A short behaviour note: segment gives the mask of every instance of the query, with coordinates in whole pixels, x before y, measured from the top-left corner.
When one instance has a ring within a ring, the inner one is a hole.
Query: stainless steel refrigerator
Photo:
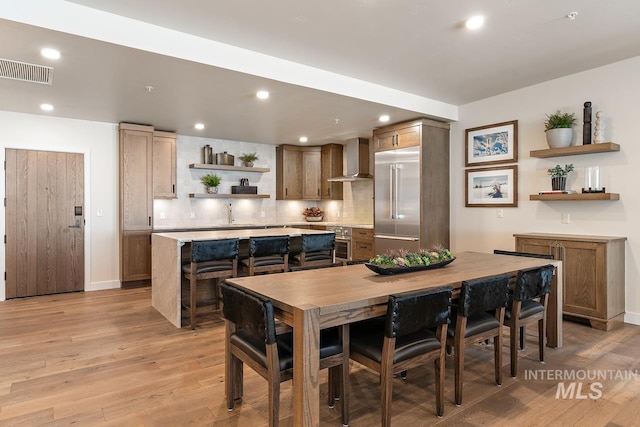
[[[403,249],[416,252],[420,247],[420,195],[421,172],[420,163],[420,146],[404,148],[375,153],[375,235],[375,254],[381,254],[390,249],[394,250]]]

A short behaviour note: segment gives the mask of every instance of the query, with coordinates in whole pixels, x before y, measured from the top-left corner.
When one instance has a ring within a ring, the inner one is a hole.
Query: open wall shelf
[[[260,198],[270,198],[270,195],[266,194],[220,194],[198,193],[190,193],[188,198],[204,199],[208,198],[231,199],[239,199]]]
[[[599,200],[612,201],[619,200],[619,193],[575,193],[573,194],[540,194],[530,195],[530,200],[545,201],[584,201]]]
[[[620,151],[620,145],[610,142],[604,142],[606,143],[591,144],[549,149],[537,150],[530,151],[530,157],[545,158],[565,156],[586,154],[610,152],[615,152]]]
[[[253,172],[262,173],[266,172],[270,172],[269,168],[254,167],[236,166],[227,165],[205,164],[200,164],[192,163],[194,164],[189,164],[189,168],[194,169],[216,170],[231,171]]]

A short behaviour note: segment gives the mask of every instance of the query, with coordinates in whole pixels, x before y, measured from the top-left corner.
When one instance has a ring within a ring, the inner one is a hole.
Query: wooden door
[[[120,124],[120,186],[121,208],[121,224],[122,230],[133,231],[148,231],[152,229],[152,212],[153,196],[152,173],[152,158],[153,132],[149,126],[124,125]]]
[[[322,199],[343,200],[343,182],[331,182],[327,179],[334,177],[343,175],[343,149],[341,145],[337,144],[328,144],[321,147],[321,187]]]
[[[421,139],[421,125],[416,125],[414,126],[408,127],[397,130],[396,135],[396,148],[402,148],[416,146],[420,145]]]
[[[6,154],[6,298],[13,298],[84,290],[84,161],[83,154],[7,149]]]
[[[298,147],[281,146],[276,148],[276,200],[297,200],[302,199],[302,149]]]

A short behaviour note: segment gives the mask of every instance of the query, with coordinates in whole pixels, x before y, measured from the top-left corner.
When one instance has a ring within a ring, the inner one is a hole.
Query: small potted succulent
[[[201,178],[202,183],[205,185],[207,193],[212,194],[218,194],[218,187],[221,182],[221,178],[215,174],[207,174]]]
[[[309,207],[311,208],[306,208],[302,213],[306,220],[306,221],[313,222],[318,222],[323,220],[323,218],[324,212],[318,207]]]
[[[552,190],[557,191],[565,191],[566,187],[566,179],[568,174],[574,170],[573,164],[565,164],[564,168],[559,165],[556,166],[547,170],[548,174],[551,176],[552,184]]]
[[[573,139],[573,129],[572,127],[576,121],[575,114],[563,113],[559,109],[554,113],[547,116],[547,120],[544,122],[547,141],[550,148],[561,148],[570,146]]]
[[[243,153],[243,155],[239,157],[246,167],[252,167],[254,166],[254,162],[259,159],[258,155],[254,152],[255,153]]]

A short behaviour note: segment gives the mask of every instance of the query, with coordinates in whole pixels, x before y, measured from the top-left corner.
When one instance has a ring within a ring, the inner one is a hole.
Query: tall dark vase
[[[556,177],[552,178],[552,190],[556,191],[559,190],[565,191],[566,187],[566,177]]]

